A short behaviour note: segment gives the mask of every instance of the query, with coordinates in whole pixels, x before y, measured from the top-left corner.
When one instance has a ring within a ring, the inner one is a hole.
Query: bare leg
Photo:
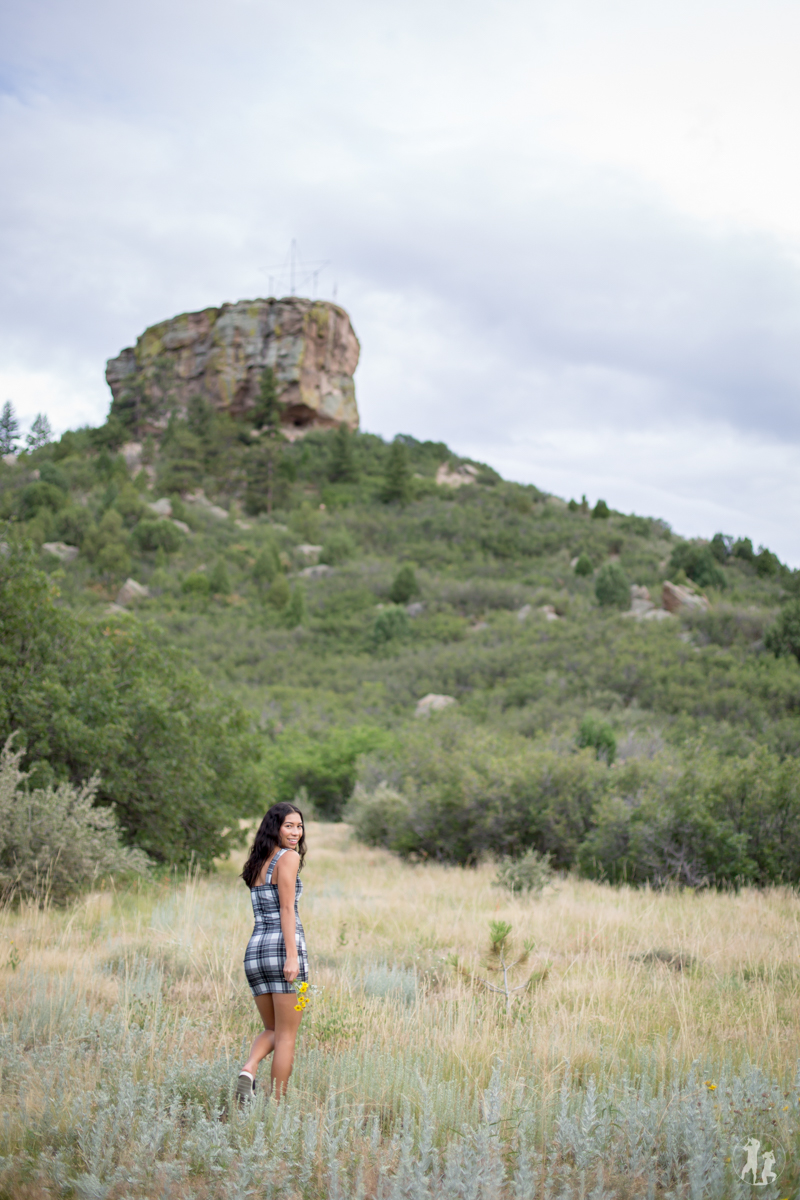
[[[271,995],[274,1007],[275,1021],[274,1027],[275,1034],[272,1070],[273,1093],[278,1100],[285,1094],[293,1066],[296,1038],[303,1012],[294,1011],[298,999],[294,993],[275,993]]]
[[[275,1048],[275,1013],[272,994],[255,995],[254,999],[265,1028],[263,1033],[257,1035],[252,1044],[249,1057],[242,1070],[248,1071],[254,1078],[259,1064]]]

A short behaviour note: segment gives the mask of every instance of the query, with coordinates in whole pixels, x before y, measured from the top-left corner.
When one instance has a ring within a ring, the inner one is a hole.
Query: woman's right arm
[[[288,850],[282,856],[275,869],[278,874],[277,882],[280,910],[280,918],[286,953],[286,959],[284,967],[284,976],[288,982],[294,982],[299,973],[299,961],[296,940],[295,899],[295,888],[300,859],[296,851]]]

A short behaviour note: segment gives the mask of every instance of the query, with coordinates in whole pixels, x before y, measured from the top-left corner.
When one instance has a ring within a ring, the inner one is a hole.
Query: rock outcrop
[[[710,606],[707,598],[692,591],[688,588],[665,581],[662,590],[662,604],[664,609],[673,614],[679,613],[683,609],[707,610]]]
[[[437,712],[456,703],[456,699],[449,695],[429,693],[423,697],[417,702],[414,717],[425,717],[429,716],[431,712]]]
[[[353,377],[361,349],[346,311],[331,303],[291,297],[238,302],[175,317],[148,328],[133,346],[107,362],[106,376],[113,398],[111,411],[122,418],[138,439],[164,429],[172,411],[186,412],[191,397],[202,396],[218,410],[242,417],[255,407],[265,367],[274,369],[283,430],[291,437],[315,427],[332,427],[344,424],[354,431],[359,423]]]

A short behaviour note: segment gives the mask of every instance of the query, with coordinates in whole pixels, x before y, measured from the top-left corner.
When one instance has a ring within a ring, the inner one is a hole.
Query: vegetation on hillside
[[[127,835],[152,854],[200,854],[206,862],[219,850],[221,831],[275,799],[300,794],[312,811],[338,818],[346,807],[372,838],[403,853],[471,863],[487,851],[519,857],[532,847],[555,863],[603,878],[704,883],[798,878],[799,857],[788,834],[799,806],[795,768],[800,760],[799,576],[744,536],[717,534],[707,542],[680,540],[663,521],[616,512],[604,501],[564,501],[475,465],[475,482],[456,489],[435,483],[440,464],[463,465],[443,444],[338,431],[312,433],[291,445],[276,434],[269,380],[265,379],[260,427],[219,415],[199,400],[144,444],[133,476],[123,419],[39,443],[0,466],[0,511],[13,550],[3,563],[42,604],[37,671],[25,672],[24,595],[4,603],[19,627],[3,659],[13,683],[1,733],[19,729],[33,780],[82,779],[99,770],[103,803],[114,802]],[[665,578],[707,595],[711,607],[661,621],[639,621],[628,614],[631,584],[647,588],[656,602]],[[428,692],[454,697],[456,708],[418,722],[415,705]],[[126,612],[108,612],[128,575],[150,591]],[[398,798],[377,836],[375,806],[390,793]],[[43,689],[53,689],[55,718],[44,720]],[[22,569],[26,541],[37,558]],[[79,552],[66,562],[58,541]]]

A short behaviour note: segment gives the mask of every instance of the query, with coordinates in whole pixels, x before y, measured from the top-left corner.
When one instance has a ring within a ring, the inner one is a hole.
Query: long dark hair
[[[263,819],[256,834],[241,876],[248,887],[253,888],[263,865],[270,857],[275,849],[279,847],[279,832],[286,817],[293,812],[299,815],[303,824],[303,833],[297,845],[296,850],[300,857],[300,870],[302,868],[306,852],[304,819],[301,810],[286,801],[272,806]]]

